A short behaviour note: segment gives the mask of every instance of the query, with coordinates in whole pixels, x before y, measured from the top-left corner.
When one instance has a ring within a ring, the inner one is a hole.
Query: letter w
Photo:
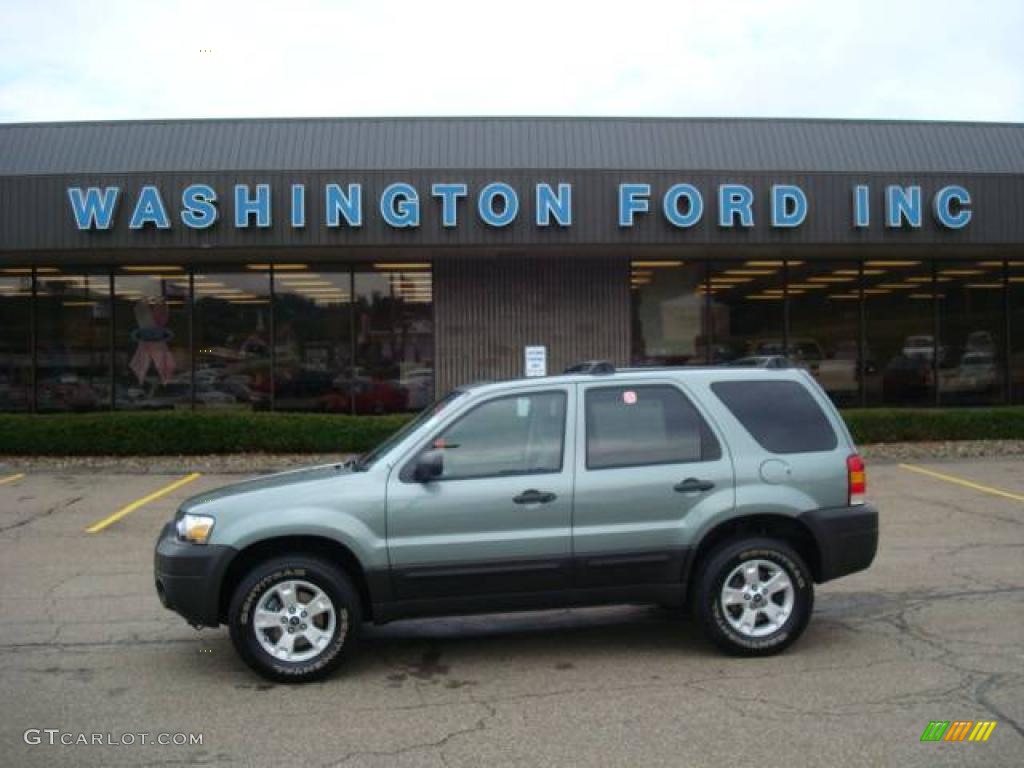
[[[75,187],[70,187],[67,192],[76,225],[79,230],[95,229],[109,229],[111,224],[119,193],[119,187],[107,187],[102,189],[95,187],[89,187],[84,194],[81,188]]]

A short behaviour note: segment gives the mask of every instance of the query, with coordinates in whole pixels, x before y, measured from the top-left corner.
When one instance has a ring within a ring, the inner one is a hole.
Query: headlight
[[[212,516],[189,514],[185,513],[176,523],[177,534],[180,539],[197,544],[206,544],[212,532],[215,522]]]

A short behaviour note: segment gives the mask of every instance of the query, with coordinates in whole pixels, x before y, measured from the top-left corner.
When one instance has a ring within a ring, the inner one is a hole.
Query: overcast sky
[[[294,0],[116,1],[0,0],[0,122],[55,120],[209,117],[459,115],[790,116],[1024,121],[1024,0],[676,0],[668,2],[623,1],[513,0],[507,2]]]

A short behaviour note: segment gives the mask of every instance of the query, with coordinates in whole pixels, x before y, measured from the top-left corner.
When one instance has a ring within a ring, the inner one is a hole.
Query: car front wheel
[[[260,675],[277,682],[305,682],[325,677],[353,651],[361,621],[360,597],[344,572],[329,563],[314,557],[296,555],[276,558],[257,565],[242,579],[235,591],[229,607],[229,628],[232,641],[241,658]]]
[[[806,627],[813,609],[813,583],[810,571],[798,553],[785,542],[766,538],[749,538],[726,543],[711,554],[699,575],[695,607],[698,619],[711,640],[722,649],[735,655],[762,656],[780,652],[797,640]]]

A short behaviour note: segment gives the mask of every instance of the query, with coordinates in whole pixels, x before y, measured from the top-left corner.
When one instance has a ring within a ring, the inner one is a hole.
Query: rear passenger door
[[[599,587],[677,583],[681,580],[696,520],[728,511],[734,505],[733,468],[719,433],[677,381],[645,380],[581,384],[578,392],[576,470],[573,539],[576,584],[580,587]]]

